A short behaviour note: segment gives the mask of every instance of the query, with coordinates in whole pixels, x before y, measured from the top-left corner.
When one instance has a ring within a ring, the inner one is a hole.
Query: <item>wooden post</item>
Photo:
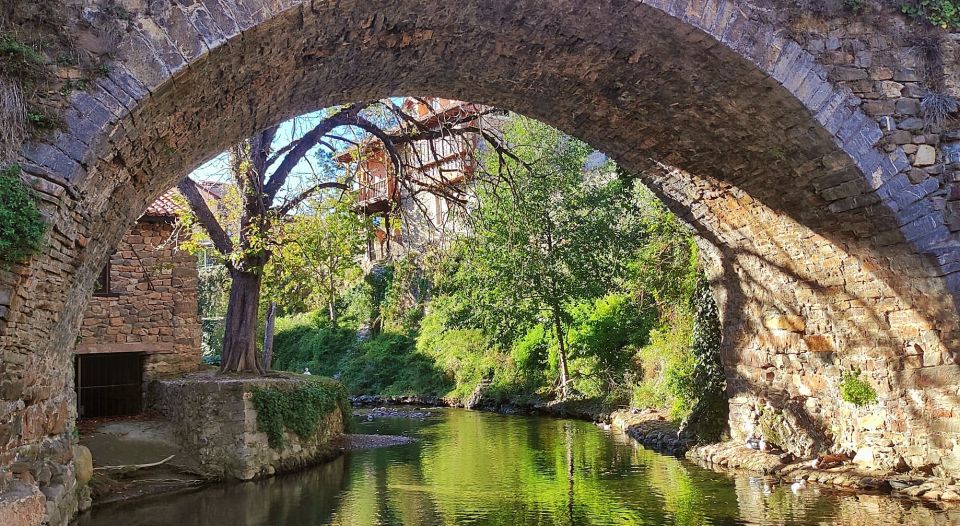
[[[266,320],[264,336],[263,357],[262,367],[264,371],[269,371],[271,367],[275,320],[275,302],[271,302],[268,311]]]

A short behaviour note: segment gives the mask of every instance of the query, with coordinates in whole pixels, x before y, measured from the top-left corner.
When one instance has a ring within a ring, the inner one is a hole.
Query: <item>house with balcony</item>
[[[477,168],[475,156],[482,143],[478,134],[465,134],[418,141],[402,145],[399,152],[405,172],[399,175],[380,141],[372,139],[334,156],[356,183],[356,209],[371,218],[375,226],[373,235],[368,239],[365,263],[369,265],[411,252],[421,253],[431,248],[445,246],[458,234],[464,232],[462,209],[472,198],[470,183]],[[401,104],[404,112],[414,118],[421,129],[440,130],[447,124],[471,127],[493,127],[498,117],[485,106],[442,98],[405,98]]]

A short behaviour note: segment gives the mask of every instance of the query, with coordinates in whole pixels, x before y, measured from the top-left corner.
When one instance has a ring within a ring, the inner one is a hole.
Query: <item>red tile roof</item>
[[[172,188],[164,193],[151,204],[147,208],[143,215],[149,217],[172,218],[176,217],[177,212],[181,210],[181,206],[177,202],[176,198],[180,195],[176,188]]]
[[[157,218],[175,218],[183,208],[179,203],[184,203],[184,199],[181,196],[180,192],[175,187],[168,190],[155,200],[144,212],[143,216]],[[208,200],[218,201],[223,198],[227,190],[227,184],[213,181],[198,181],[198,187]]]

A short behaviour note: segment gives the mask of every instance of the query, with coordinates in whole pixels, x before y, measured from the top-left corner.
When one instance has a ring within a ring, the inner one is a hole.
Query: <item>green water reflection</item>
[[[261,525],[292,524],[375,525],[598,525],[851,524],[950,524],[960,522],[960,514],[925,508],[905,501],[870,495],[839,494],[810,488],[795,495],[789,487],[750,477],[720,474],[639,448],[615,433],[605,432],[586,422],[541,418],[513,417],[457,410],[440,410],[427,420],[385,419],[362,423],[360,432],[410,435],[420,439],[415,444],[349,454],[335,461],[304,472],[253,483],[213,486],[196,492],[95,509],[79,519],[79,525]]]

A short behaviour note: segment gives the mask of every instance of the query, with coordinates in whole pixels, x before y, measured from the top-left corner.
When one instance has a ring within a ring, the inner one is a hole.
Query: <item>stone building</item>
[[[81,324],[75,356],[79,417],[138,413],[141,409],[144,381],[156,377],[194,370],[200,362],[200,327],[197,302],[198,271],[196,257],[179,249],[174,238],[177,206],[174,198],[177,190],[170,190],[155,201],[128,231],[102,270]]]

